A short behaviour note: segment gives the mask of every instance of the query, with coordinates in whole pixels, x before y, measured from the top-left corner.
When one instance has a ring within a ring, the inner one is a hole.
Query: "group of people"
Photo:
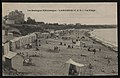
[[[32,59],[28,53],[27,51],[25,58],[24,56],[23,60],[24,58],[23,62],[23,66],[27,66],[32,64]]]
[[[30,43],[31,44],[27,44],[23,47],[26,49],[32,48],[32,44]]]
[[[32,58],[30,57],[38,57],[37,53],[35,52],[34,54],[30,55],[29,56],[28,52],[24,53],[23,52],[19,52],[18,55],[20,55],[23,59],[23,66],[30,65],[32,64]]]
[[[73,45],[68,45],[66,43],[64,43],[60,42],[60,45],[64,45],[65,47],[67,45],[67,49],[68,48],[73,48]]]
[[[60,45],[62,45],[66,46],[66,43],[64,43],[60,42]]]
[[[73,48],[73,45],[68,45],[68,48]]]
[[[54,51],[60,51],[60,47],[56,46],[54,46]]]
[[[105,59],[107,59],[107,63],[110,64],[111,62],[111,60],[112,58],[108,56],[105,56]]]
[[[101,49],[102,48],[97,49],[92,47],[88,47],[88,51],[93,52],[95,55],[98,50],[100,53]]]

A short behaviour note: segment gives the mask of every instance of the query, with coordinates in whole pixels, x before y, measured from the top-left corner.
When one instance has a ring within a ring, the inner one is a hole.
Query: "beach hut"
[[[41,34],[41,32],[33,32],[36,34],[36,38],[40,38]]]
[[[43,33],[41,34],[42,38],[46,38],[50,37],[50,34],[48,33]]]
[[[12,58],[18,53],[11,52],[9,48],[9,42],[5,42],[7,43],[2,44],[2,61],[4,62],[4,66],[7,66],[8,68],[12,68],[12,61],[11,63]]]
[[[80,41],[77,41],[75,45],[76,46],[80,46]]]
[[[20,47],[24,45],[23,38],[24,37],[20,37]]]
[[[71,58],[69,60],[66,61],[63,68],[64,71],[63,71],[63,75],[65,75],[65,76],[72,76],[72,75],[70,75],[70,72],[71,72],[71,67],[73,67],[73,70],[75,68],[76,71],[77,71],[78,74],[77,74],[78,77],[80,75],[80,68],[83,67],[86,65],[78,63],[72,60]],[[74,76],[74,75],[73,75]]]
[[[23,47],[26,43],[25,41],[25,37],[24,35],[22,39],[23,43]]]
[[[10,41],[10,51],[15,51],[13,50],[18,49],[24,44],[23,39],[22,37],[17,37],[11,40]]]
[[[37,35],[34,33],[33,33],[29,35],[30,39],[30,42],[34,42],[37,38]]]
[[[3,53],[4,55],[8,53],[10,49],[9,46],[9,42],[7,42],[3,44],[2,45],[3,48],[2,48],[4,52]]]
[[[14,43],[11,39],[10,44],[10,51],[15,51],[15,47],[16,49],[15,45],[15,41]]]
[[[9,52],[9,42],[5,43],[2,43],[2,61],[5,61],[5,58],[3,56]]]
[[[23,35],[21,38],[20,36],[20,47],[23,47],[24,44],[25,46],[24,37]]]
[[[9,51],[7,54],[3,55],[4,59],[5,57],[5,62],[4,62],[6,67],[11,68],[12,68],[12,58],[16,56],[17,54],[17,53]]]
[[[8,33],[8,40],[12,40],[14,38],[13,33]]]
[[[81,47],[85,46],[85,42],[84,41],[80,41],[80,45]]]

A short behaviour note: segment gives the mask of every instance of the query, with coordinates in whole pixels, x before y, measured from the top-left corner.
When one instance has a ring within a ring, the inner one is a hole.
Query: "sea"
[[[118,32],[117,34],[117,28],[110,28],[108,29],[96,29],[91,32],[93,34],[96,36],[97,36],[97,38],[101,39],[101,40],[113,45],[116,47],[118,47],[118,34],[117,36]]]

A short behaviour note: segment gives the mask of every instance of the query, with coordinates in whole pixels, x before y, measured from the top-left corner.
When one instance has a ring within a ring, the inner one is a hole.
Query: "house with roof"
[[[16,10],[14,11],[9,12],[9,14],[7,16],[6,24],[20,24],[24,23],[24,13],[21,11]]]

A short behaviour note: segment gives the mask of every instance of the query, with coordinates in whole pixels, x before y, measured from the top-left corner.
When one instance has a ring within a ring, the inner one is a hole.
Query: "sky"
[[[16,9],[20,11],[24,11],[23,12],[25,15],[25,19],[26,21],[27,17],[30,17],[36,20],[37,21],[41,21],[47,23],[54,23],[65,24],[63,23],[70,24],[80,23],[83,24],[102,24],[100,25],[107,24],[117,24],[117,3],[113,2],[109,3],[107,2],[101,3],[103,2],[99,3],[101,2],[97,3],[2,3],[2,17],[6,15],[8,15],[8,13],[15,10]],[[53,12],[54,11],[29,11],[32,10],[44,10],[42,9],[47,10],[57,10]],[[58,11],[60,10],[83,10],[81,11]],[[90,10],[90,9],[93,11],[87,11],[85,10]]]

